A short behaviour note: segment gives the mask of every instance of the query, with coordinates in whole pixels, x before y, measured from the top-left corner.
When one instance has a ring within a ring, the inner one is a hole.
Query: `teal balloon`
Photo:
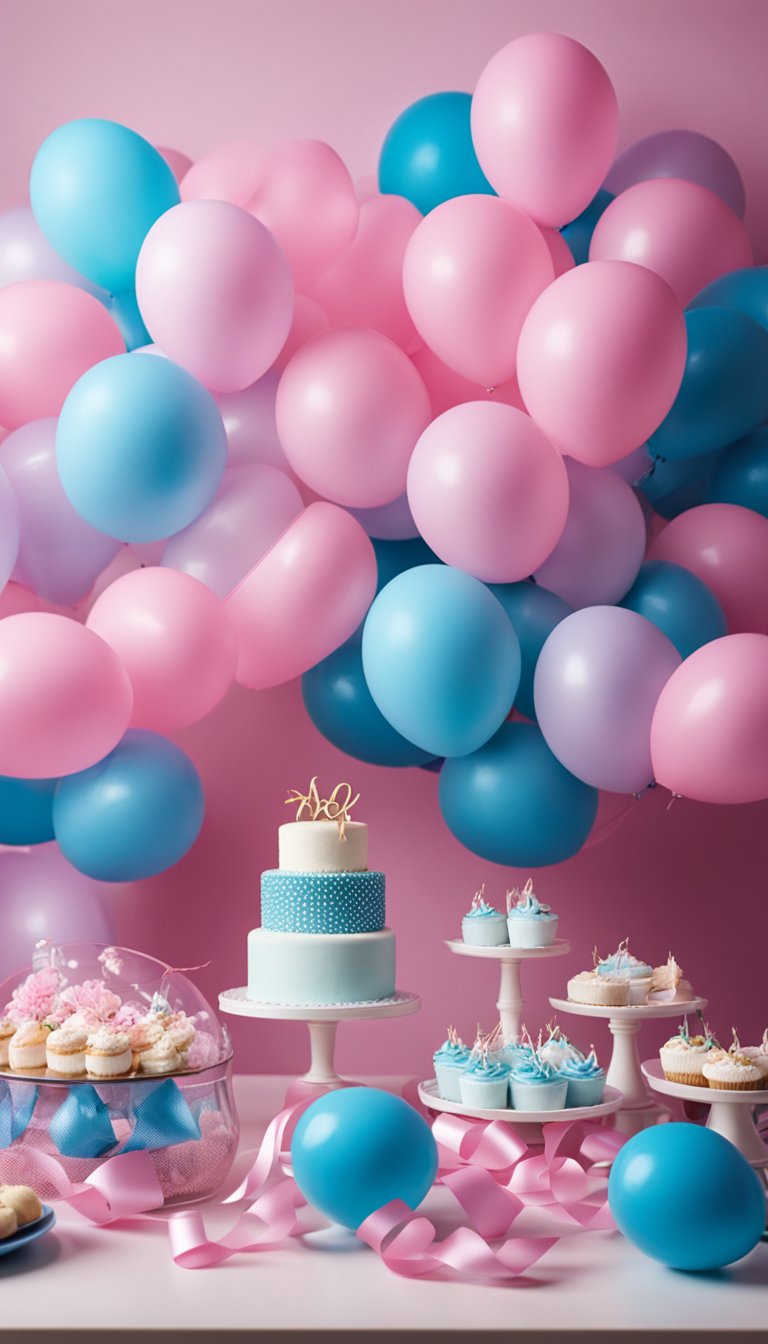
[[[684,659],[701,646],[728,633],[726,618],[718,600],[708,587],[692,572],[672,563],[651,560],[642,566],[632,587],[618,605],[638,613],[656,625],[671,641]]]
[[[742,312],[721,307],[695,308],[685,313],[688,342],[687,359],[681,387],[667,416],[649,440],[649,450],[653,456],[674,460],[696,457],[727,446],[768,419],[768,331]]]
[[[766,1227],[766,1196],[756,1173],[736,1147],[712,1129],[688,1123],[668,1123],[647,1128],[629,1139],[617,1154],[610,1173],[608,1187],[609,1206],[619,1230],[644,1254],[672,1268],[687,1271],[713,1271],[743,1258],[758,1244]]]
[[[429,1126],[413,1107],[398,1096],[375,1088],[349,1087],[330,1092],[314,1101],[298,1120],[291,1143],[291,1161],[294,1178],[305,1200],[332,1221],[356,1230],[370,1214],[396,1199],[415,1210],[432,1187],[438,1164],[437,1146]]]
[[[204,795],[200,777],[191,760],[178,746],[154,732],[130,729],[115,749],[98,764],[60,780],[54,796],[53,813],[55,837],[64,856],[77,869],[93,879],[111,882],[136,881],[169,869],[185,855],[198,836],[204,818]]]
[[[50,243],[65,260],[84,275],[112,293],[120,294],[133,288],[136,263],[145,236],[157,218],[180,201],[178,185],[167,162],[149,142],[128,127],[106,120],[89,118],[65,123],[50,134],[37,151],[31,170],[30,197],[34,217]]]
[[[572,612],[573,608],[563,599],[546,588],[529,581],[503,585],[489,585],[491,591],[501,603],[510,619],[520,642],[521,658],[521,671],[519,687],[515,697],[515,708],[531,720],[536,721],[533,693],[533,684],[536,662],[547,637],[559,622]]]
[[[54,779],[22,779],[0,775],[0,844],[15,846],[27,846],[46,842],[54,839],[53,816],[53,794],[58,781]]]
[[[438,564],[442,563],[420,536],[411,539],[396,541],[372,539],[377,563],[377,592],[386,586],[396,576],[408,569],[427,564]]]
[[[118,295],[112,295],[107,305],[108,309],[118,326],[128,351],[132,351],[152,343],[152,339],[142,319],[134,291],[130,290]]]
[[[759,513],[768,518],[768,427],[761,427],[732,445],[720,456],[714,469],[705,494],[706,502],[738,504]]]
[[[477,749],[494,734],[508,714],[518,688],[521,665],[519,640],[503,608],[483,583],[464,572],[444,565],[424,565],[405,571],[393,579],[375,598],[363,626],[362,654],[365,678],[376,706],[397,732],[432,756],[460,756]]]
[[[689,304],[690,308],[719,306],[739,310],[768,329],[768,266],[764,265],[732,271],[710,282]]]
[[[424,215],[448,199],[467,194],[495,194],[481,169],[474,150],[470,128],[471,94],[463,92],[440,92],[423,98],[406,108],[392,125],[383,143],[379,163],[379,189],[382,194],[398,194],[410,200]]]
[[[590,832],[597,812],[598,791],[572,776],[551,752],[536,724],[505,723],[495,736],[476,752],[458,759],[446,760],[440,774],[439,795],[442,816],[454,836],[472,852],[489,861],[508,866],[527,868],[559,863],[580,851]]]
[[[601,188],[583,212],[560,230],[578,266],[588,261],[591,238],[598,221],[608,206],[615,198],[613,194]]]
[[[146,542],[166,538],[191,523],[210,502],[220,482],[226,462],[226,436],[220,410],[210,393],[189,373],[166,358],[125,354],[103,361],[86,372],[69,392],[60,413],[56,434],[56,457],[60,479],[71,504],[94,528],[122,541]]]
[[[671,519],[691,508],[696,507],[705,502],[710,480],[723,450],[719,449],[714,452],[695,457],[671,460],[649,459],[653,469],[638,488],[661,516]]]

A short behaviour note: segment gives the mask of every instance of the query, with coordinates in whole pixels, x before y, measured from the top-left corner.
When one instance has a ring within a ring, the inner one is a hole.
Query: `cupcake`
[[[768,1027],[764,1031],[761,1043],[756,1046],[749,1046],[741,1047],[734,1030],[734,1046],[736,1050],[758,1066],[763,1068],[764,1072],[768,1075]]]
[[[653,968],[647,963],[633,956],[629,951],[628,939],[624,939],[613,954],[606,958],[598,960],[595,969],[597,976],[624,977],[629,980],[629,1004],[638,1005],[645,1003],[652,986]]]
[[[602,1102],[605,1088],[605,1073],[598,1063],[593,1046],[588,1056],[580,1059],[572,1058],[565,1059],[560,1069],[560,1077],[567,1081],[566,1108],[598,1105]]]
[[[48,1068],[59,1076],[74,1077],[82,1075],[86,1072],[85,1052],[89,1034],[83,1029],[64,1026],[50,1032],[46,1044],[46,1055]]]
[[[446,1100],[461,1102],[460,1077],[470,1057],[470,1052],[452,1025],[447,1028],[447,1039],[435,1053],[433,1059],[439,1096]]]
[[[503,945],[508,942],[507,921],[504,915],[485,901],[484,894],[484,883],[473,897],[469,911],[462,918],[462,938],[466,944],[478,946],[492,946]]]
[[[146,1074],[162,1075],[177,1072],[183,1067],[182,1057],[172,1042],[164,1032],[162,1037],[141,1054],[141,1071]]]
[[[8,1041],[9,1067],[15,1071],[26,1072],[46,1068],[46,1046],[49,1030],[41,1022],[31,1021],[20,1025]]]
[[[473,1109],[485,1110],[506,1108],[508,1104],[508,1082],[510,1073],[509,1066],[500,1059],[493,1060],[489,1058],[487,1043],[479,1036],[460,1078],[460,1094],[462,1104]]]
[[[559,1110],[565,1107],[568,1083],[560,1074],[541,1058],[537,1050],[533,1049],[529,1058],[522,1061],[512,1069],[509,1079],[509,1088],[512,1107],[517,1110],[528,1111]]]
[[[649,996],[652,1000],[669,1001],[677,997],[689,999],[694,995],[689,982],[682,980],[682,970],[672,953],[669,953],[666,963],[661,966],[653,968]]]
[[[196,1035],[196,1030],[186,1014],[181,1012],[173,1014],[170,1018],[164,1019],[163,1024],[166,1037],[171,1041],[176,1049],[182,1057],[183,1062],[186,1066],[186,1055]]]
[[[722,1090],[754,1090],[762,1088],[765,1079],[765,1075],[762,1068],[742,1054],[721,1050],[712,1052],[703,1067],[703,1072],[710,1088]]]
[[[103,1024],[88,1036],[85,1054],[86,1069],[89,1077],[104,1080],[124,1076],[132,1070],[132,1053],[130,1039],[126,1033],[115,1031]]]
[[[532,1053],[532,1047],[524,1039],[510,1041],[503,1045],[500,1051],[500,1058],[512,1069],[518,1064],[530,1058]]]
[[[630,987],[628,977],[606,974],[598,975],[594,970],[580,972],[569,980],[567,986],[567,998],[573,1002],[599,1006],[626,1006],[629,1002]]]
[[[9,1047],[10,1041],[17,1029],[16,1024],[8,1018],[4,1018],[0,1020],[0,1068],[5,1068],[9,1067]]]
[[[508,939],[511,946],[519,948],[532,948],[550,946],[554,943],[558,924],[558,917],[549,906],[540,903],[534,892],[532,881],[529,877],[521,893],[517,888],[506,892],[506,898]]]
[[[43,1211],[41,1202],[37,1194],[31,1187],[23,1185],[0,1185],[0,1207],[9,1209],[14,1212],[19,1228],[35,1221],[42,1216]]]
[[[125,1033],[129,1038],[132,1054],[132,1070],[139,1070],[141,1066],[141,1059],[148,1050],[164,1037],[164,1029],[160,1021],[152,1017],[147,1017],[131,1026],[125,1028]]]
[[[689,1036],[687,1017],[676,1034],[667,1041],[660,1049],[660,1060],[666,1080],[687,1085],[707,1087],[708,1081],[704,1074],[704,1066],[714,1050],[718,1049],[708,1029],[705,1034]]]
[[[549,1027],[549,1037],[539,1048],[540,1057],[555,1070],[561,1070],[565,1062],[571,1060],[578,1063],[584,1060],[584,1054],[574,1045],[569,1040],[557,1024]]]

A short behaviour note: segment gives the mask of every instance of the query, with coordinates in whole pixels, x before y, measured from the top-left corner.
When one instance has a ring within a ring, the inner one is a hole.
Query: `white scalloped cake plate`
[[[556,1010],[575,1015],[607,1019],[616,1018],[624,1018],[629,1021],[642,1021],[688,1014],[704,1009],[707,1005],[707,999],[700,997],[689,999],[676,999],[639,1005],[590,1005],[550,996],[549,1002]]]
[[[247,986],[224,990],[219,997],[219,1006],[222,1012],[247,1017],[279,1020],[324,1021],[360,1020],[408,1015],[417,1011],[421,1004],[420,996],[408,991],[396,991],[395,994],[383,999],[334,1004],[283,1005],[258,1001],[248,997]]]
[[[652,1088],[659,1093],[688,1101],[694,1101],[706,1105],[725,1103],[731,1104],[764,1105],[768,1103],[768,1088],[747,1090],[714,1088],[678,1083],[665,1078],[660,1060],[649,1060],[641,1064],[642,1071]]]
[[[570,951],[570,942],[565,939],[556,939],[552,945],[536,947],[514,947],[509,944],[487,946],[468,944],[462,939],[446,939],[446,946],[454,953],[460,955],[485,958],[501,961],[514,961],[563,955]]]
[[[423,1103],[430,1109],[466,1117],[490,1121],[501,1120],[509,1123],[530,1124],[542,1124],[567,1120],[595,1119],[617,1112],[623,1103],[623,1094],[617,1089],[606,1084],[603,1102],[595,1106],[565,1108],[553,1110],[525,1111],[510,1107],[495,1109],[483,1109],[470,1107],[438,1097],[436,1079],[430,1079],[419,1084],[419,1096]]]

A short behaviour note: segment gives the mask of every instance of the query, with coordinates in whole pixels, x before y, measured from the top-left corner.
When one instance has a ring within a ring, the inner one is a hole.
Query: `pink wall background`
[[[483,64],[500,45],[526,30],[555,29],[575,36],[596,51],[616,83],[622,114],[622,143],[664,127],[687,126],[713,135],[737,158],[748,188],[747,221],[760,261],[768,255],[768,178],[762,120],[768,8],[761,0],[580,0],[291,0],[132,0],[127,6],[93,0],[2,0],[3,30],[0,48],[1,208],[25,200],[29,165],[38,144],[60,121],[95,114],[125,121],[151,139],[198,156],[220,141],[241,137],[312,136],[330,141],[358,176],[374,171],[382,136],[399,111],[418,96],[444,88],[471,88]],[[485,864],[460,847],[440,822],[436,777],[421,770],[398,772],[353,763],[319,737],[305,716],[297,683],[258,695],[235,688],[213,717],[177,737],[202,771],[209,803],[204,831],[191,854],[171,872],[139,885],[111,889],[121,940],[182,966],[213,959],[198,981],[214,1000],[219,989],[245,981],[245,933],[259,921],[258,873],[276,862],[276,826],[285,819],[284,793],[318,773],[325,784],[349,778],[363,798],[356,815],[371,825],[371,864],[388,873],[388,917],[398,936],[399,982],[425,998],[420,1017],[342,1028],[338,1062],[348,1071],[428,1073],[428,1060],[449,1019],[469,1034],[477,1020],[492,1023],[497,979],[482,963],[454,960],[443,947],[481,880],[500,904],[506,886],[529,875]],[[635,951],[656,962],[673,949],[697,989],[709,996],[711,1021],[723,1035],[737,1022],[745,1037],[759,1033],[768,1019],[765,989],[765,921],[768,806],[716,808],[679,801],[667,812],[668,794],[645,795],[615,831],[565,864],[534,873],[539,894],[557,909],[574,952],[527,975],[531,1025],[548,1017],[546,994],[562,992],[567,975],[589,964],[593,944],[607,952],[629,933]],[[299,1070],[306,1050],[302,1028],[289,1024],[233,1022],[240,1070]],[[649,1051],[664,1034],[664,1026],[646,1028]],[[608,1044],[602,1024],[594,1023],[596,1045]],[[621,800],[607,799],[605,818],[617,812]]]

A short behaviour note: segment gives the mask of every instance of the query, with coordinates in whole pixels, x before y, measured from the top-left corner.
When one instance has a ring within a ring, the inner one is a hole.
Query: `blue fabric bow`
[[[92,1085],[84,1083],[70,1089],[66,1098],[49,1123],[49,1134],[62,1156],[89,1159],[100,1157],[116,1144],[117,1138],[110,1117],[109,1110]]]
[[[29,1124],[37,1101],[38,1089],[36,1084],[15,1082],[12,1089],[7,1081],[0,1079],[0,1150],[9,1147],[14,1140],[24,1133]]]
[[[168,1079],[154,1086],[129,1089],[129,1115],[133,1122],[132,1133],[118,1151],[122,1153],[141,1150],[154,1150],[201,1137],[200,1125],[173,1079]],[[49,1133],[62,1156],[94,1159],[102,1156],[117,1143],[109,1108],[92,1085],[83,1083],[71,1088],[66,1098],[50,1122]],[[144,1098],[135,1106],[132,1100],[139,1090]]]
[[[133,1107],[134,1119],[133,1132],[120,1151],[127,1152],[145,1149],[154,1150],[190,1140],[199,1140],[201,1136],[199,1120],[195,1117],[177,1085],[173,1079],[167,1079],[156,1087],[152,1088],[139,1105]]]

